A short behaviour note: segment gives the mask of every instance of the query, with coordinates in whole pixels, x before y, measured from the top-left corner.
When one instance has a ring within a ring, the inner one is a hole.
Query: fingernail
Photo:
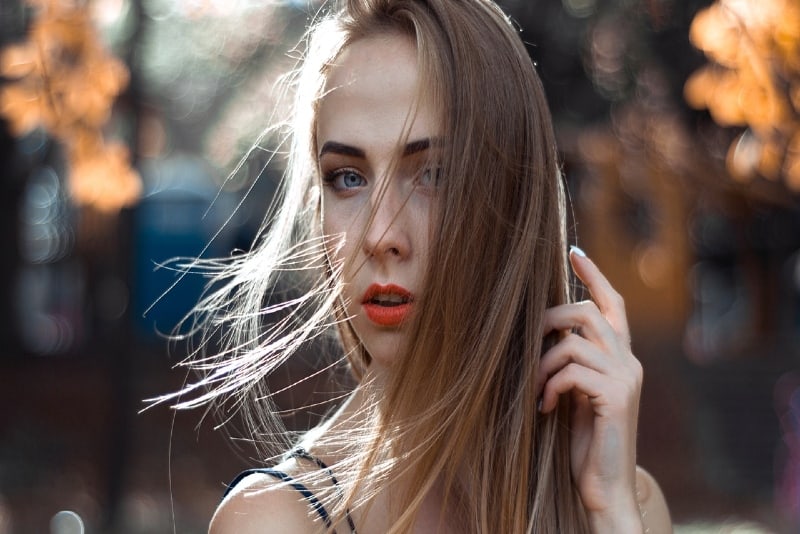
[[[585,252],[580,248],[574,245],[570,245],[570,253],[573,253],[581,257],[586,258],[587,256]]]

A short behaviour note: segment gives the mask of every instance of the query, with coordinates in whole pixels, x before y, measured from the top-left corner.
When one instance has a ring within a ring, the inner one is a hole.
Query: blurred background
[[[141,413],[143,400],[179,389],[186,375],[172,367],[183,357],[181,345],[169,346],[164,337],[198,297],[205,280],[157,267],[172,257],[223,256],[249,247],[282,170],[263,150],[248,151],[265,127],[285,113],[275,83],[294,64],[295,46],[320,4],[310,0],[4,0],[0,4],[0,226],[3,258],[0,268],[0,533],[69,532],[69,509],[81,515],[87,533],[204,532],[225,485],[241,469],[254,463],[252,450],[229,439],[199,412],[173,412],[163,405]],[[645,367],[638,461],[658,478],[668,499],[678,532],[797,532],[800,528],[800,53],[800,2],[794,0],[508,0],[500,2],[516,22],[544,81],[554,116],[574,213],[572,238],[598,262],[627,300],[635,350]],[[297,415],[288,425],[300,429],[315,417],[312,413]],[[283,400],[301,403],[312,389]],[[313,357],[292,364],[313,367]]]

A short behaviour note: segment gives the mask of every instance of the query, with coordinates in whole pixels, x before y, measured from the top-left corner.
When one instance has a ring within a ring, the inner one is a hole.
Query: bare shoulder
[[[314,520],[308,503],[297,490],[280,483],[277,479],[265,474],[253,473],[241,480],[219,505],[211,521],[209,529],[209,534],[268,534],[272,533],[303,534],[321,532],[321,523]]]
[[[673,531],[672,524],[667,503],[662,491],[654,477],[642,468],[637,466],[636,484],[637,486],[637,494],[643,522],[647,532],[651,534],[672,533]]]

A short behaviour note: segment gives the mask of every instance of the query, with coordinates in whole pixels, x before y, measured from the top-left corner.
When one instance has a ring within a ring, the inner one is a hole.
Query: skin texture
[[[382,367],[390,365],[399,347],[406,343],[404,326],[386,327],[369,320],[362,305],[363,295],[371,284],[395,284],[414,294],[419,293],[427,260],[429,221],[436,194],[429,162],[436,148],[421,149],[426,141],[438,138],[434,113],[424,101],[419,106],[408,131],[407,154],[397,154],[397,143],[402,137],[416,93],[417,80],[416,51],[409,39],[398,36],[385,36],[367,39],[356,43],[344,51],[327,81],[325,96],[319,110],[317,129],[318,161],[323,183],[323,232],[329,236],[341,236],[328,249],[329,260],[334,264],[346,262],[344,297],[354,330],[376,363]]]
[[[558,306],[546,311],[546,329],[570,332],[543,356],[541,366],[542,411],[547,412],[555,408],[560,395],[571,395],[573,404],[571,452],[572,475],[577,482],[582,501],[596,530],[606,530],[628,516],[635,520],[637,516],[635,454],[639,399],[642,381],[642,367],[630,350],[630,338],[623,300],[593,263],[579,251],[571,251],[570,258],[573,270],[590,291],[593,300]]]
[[[390,373],[398,345],[409,342],[403,325],[392,327],[376,325],[366,317],[361,301],[369,284],[395,284],[418,293],[426,264],[430,216],[436,205],[434,148],[405,156],[397,153],[397,144],[416,141],[437,138],[435,113],[422,101],[411,125],[406,122],[416,94],[417,72],[414,46],[408,39],[393,34],[362,39],[349,46],[332,69],[319,111],[317,131],[319,164],[323,183],[323,231],[340,238],[327,250],[331,263],[345,262],[345,296],[353,328],[374,359],[363,382],[343,407],[318,431],[322,434],[343,432],[359,422],[354,416],[370,394],[363,389],[380,386],[381,376]],[[638,409],[643,368],[632,353],[623,300],[589,258],[573,251],[569,256],[574,271],[590,291],[592,300],[554,307],[546,312],[546,330],[564,332],[561,340],[542,357],[538,388],[543,413],[552,411],[563,396],[570,395],[573,405],[571,455],[572,472],[594,531],[614,533],[672,532],[666,501],[654,479],[635,465]],[[311,533],[325,530],[299,494],[260,474],[244,479],[219,506],[210,526],[211,533]],[[366,514],[355,510],[353,516],[360,534],[386,532],[387,495],[379,494]],[[413,532],[451,531],[446,523],[440,523],[442,493],[434,489],[423,504]],[[342,458],[310,442],[303,444],[330,465]],[[277,468],[295,476],[311,468],[289,460]],[[324,150],[328,142],[336,142],[337,150]]]
[[[307,534],[323,532],[323,525],[311,512],[306,501],[293,489],[279,486],[271,477],[255,474],[244,479],[219,506],[212,519],[209,530],[210,534]],[[642,532],[643,526],[639,517],[643,518],[647,531],[652,534],[668,533],[672,532],[670,516],[663,495],[654,479],[644,470],[637,468],[637,479],[639,514],[629,526],[619,528],[598,526],[597,532],[633,533]],[[435,528],[439,524],[426,513],[427,524],[421,524],[426,518],[421,518],[414,532],[425,533],[436,532]],[[358,532],[382,532],[381,527],[370,530],[361,517],[356,517]],[[302,470],[295,465],[280,465],[280,469],[296,474]]]

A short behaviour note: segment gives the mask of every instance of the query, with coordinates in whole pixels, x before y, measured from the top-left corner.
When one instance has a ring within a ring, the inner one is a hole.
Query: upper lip
[[[393,284],[382,285],[378,284],[371,284],[367,289],[362,299],[362,303],[367,303],[376,297],[383,295],[394,295],[399,296],[410,302],[413,300],[413,296],[411,292],[400,286]]]

